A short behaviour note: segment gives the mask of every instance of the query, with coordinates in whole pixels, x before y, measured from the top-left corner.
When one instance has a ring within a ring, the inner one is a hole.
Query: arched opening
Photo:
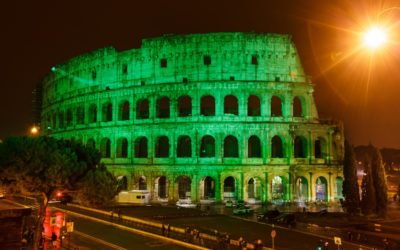
[[[79,125],[84,124],[85,115],[84,108],[82,107],[78,107],[76,111],[76,123]]]
[[[89,108],[89,123],[92,123],[97,122],[97,106],[95,104],[91,104]]]
[[[138,184],[138,189],[141,190],[147,190],[147,185],[146,178],[143,176],[142,175],[139,179]]]
[[[235,136],[229,135],[224,140],[224,157],[227,157],[236,158],[239,156],[238,151],[238,141]]]
[[[326,156],[326,142],[323,138],[319,137],[314,142],[314,155],[316,159],[324,159]]]
[[[118,116],[119,120],[125,121],[130,119],[130,105],[128,101],[123,101],[119,106],[119,112]]]
[[[238,101],[236,97],[232,95],[227,95],[229,96],[225,96],[224,101],[224,114],[227,114],[238,115]]]
[[[192,156],[191,139],[189,136],[179,136],[178,140],[177,151],[177,157],[180,158],[190,157]]]
[[[302,117],[303,115],[302,104],[300,98],[296,96],[293,100],[293,117]]]
[[[272,180],[272,200],[277,202],[281,202],[285,200],[286,200],[286,190],[285,186],[286,182],[284,177],[279,176],[275,176]]]
[[[134,145],[134,157],[137,158],[147,158],[148,156],[148,142],[146,137],[140,137],[136,139]]]
[[[247,184],[248,185],[247,189],[248,195],[248,200],[250,203],[254,203],[257,201],[261,200],[262,196],[262,181],[257,178],[250,178]]]
[[[260,108],[260,100],[257,96],[253,95],[250,95],[248,99],[248,110],[247,112],[248,116],[259,116],[261,115]]]
[[[284,157],[283,146],[282,140],[279,136],[275,136],[272,138],[271,149],[271,157],[274,158],[282,158]]]
[[[169,140],[167,136],[162,136],[158,137],[156,142],[155,149],[155,157],[158,158],[168,158],[169,156]]]
[[[308,182],[306,178],[302,176],[296,179],[296,192],[297,200],[299,203],[303,203],[307,201],[308,201]]]
[[[200,157],[215,157],[215,140],[212,136],[206,135],[201,139],[200,152]]]
[[[168,197],[168,192],[167,194],[168,186],[167,180],[165,176],[161,176],[161,177],[156,178],[155,183],[155,189],[157,193],[157,197],[161,199],[164,199]]]
[[[254,135],[250,137],[248,141],[248,157],[251,158],[260,158],[261,156],[261,144],[260,140],[256,135],[255,137]]]
[[[112,104],[110,103],[105,103],[104,105],[103,103],[102,110],[102,121],[104,122],[108,122],[112,121]]]
[[[119,176],[115,179],[117,179],[117,191],[119,192],[124,190],[128,190],[128,184],[127,177],[125,176]]]
[[[66,113],[66,125],[67,127],[72,125],[72,120],[73,116],[72,111],[71,109],[68,109]]]
[[[296,136],[294,142],[294,157],[297,158],[307,158],[307,142],[305,138],[301,136]]]
[[[156,107],[156,117],[159,118],[169,118],[170,116],[170,101],[168,97],[162,97],[158,99],[157,98]]]
[[[180,117],[184,117],[191,116],[192,112],[192,99],[188,96],[183,96],[178,99],[178,116]]]
[[[95,145],[95,140],[91,138],[91,139],[88,140],[86,145],[88,148],[95,149],[96,148]]]
[[[128,140],[125,138],[119,138],[117,142],[117,158],[127,158],[128,156]]]
[[[189,177],[185,176],[181,176],[177,178],[178,191],[178,195],[179,199],[186,199],[191,197],[191,180]]]
[[[201,192],[201,197],[206,200],[215,198],[215,182],[213,178],[209,176],[206,176],[201,182],[201,188],[199,188],[203,190],[203,192]]]
[[[139,100],[136,105],[136,119],[148,119],[149,117],[149,101],[146,99],[142,99],[144,100]]]
[[[271,99],[271,116],[274,117],[281,117],[282,115],[282,101],[279,97],[275,96],[274,95]]]
[[[235,194],[236,190],[235,185],[235,181],[234,177],[230,176],[226,178],[225,177],[224,184],[224,200],[232,200],[236,199],[236,195]]]
[[[336,177],[336,181],[335,185],[336,183],[335,194],[335,198],[336,200],[343,199],[343,178],[341,177]]]
[[[204,116],[215,116],[215,100],[213,96],[203,96],[201,99],[200,110],[200,114]]]
[[[103,138],[101,144],[100,153],[101,151],[101,156],[104,158],[110,158],[111,156],[111,143],[110,139],[106,138]]]
[[[316,201],[327,201],[328,197],[327,190],[327,179],[321,176],[317,178],[316,183],[315,189],[316,195]]]

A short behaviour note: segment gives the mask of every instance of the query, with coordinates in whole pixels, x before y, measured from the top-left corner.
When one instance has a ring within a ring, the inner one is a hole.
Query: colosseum
[[[71,59],[66,63],[53,67],[42,83],[43,93],[41,117],[41,132],[58,138],[73,139],[100,150],[103,162],[120,182],[122,189],[149,190],[151,202],[173,202],[183,199],[198,203],[223,202],[227,200],[243,200],[249,203],[258,203],[294,201],[335,201],[342,197],[343,167],[343,130],[340,123],[319,118],[313,96],[313,85],[310,78],[304,72],[295,46],[289,35],[254,33],[212,33],[208,34],[171,35],[143,40],[140,48],[118,51],[111,47],[97,50]]]

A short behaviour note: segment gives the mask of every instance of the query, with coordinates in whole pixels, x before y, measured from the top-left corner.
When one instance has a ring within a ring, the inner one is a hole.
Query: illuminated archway
[[[178,192],[178,198],[180,199],[184,199],[191,198],[191,179],[187,176],[179,176],[177,179],[176,183],[178,188],[177,190]]]
[[[308,201],[308,182],[306,178],[302,176],[300,177],[298,177],[296,181],[296,192],[297,200],[300,204],[301,203]]]
[[[328,189],[327,182],[327,181],[325,177],[320,176],[320,177],[317,178],[315,185],[316,201],[327,201],[328,199],[328,192],[327,187]]]

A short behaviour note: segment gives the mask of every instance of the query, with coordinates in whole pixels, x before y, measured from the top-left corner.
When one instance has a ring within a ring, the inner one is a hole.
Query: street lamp
[[[30,129],[30,133],[33,137],[34,136],[38,135],[39,132],[39,128],[38,127],[34,125],[34,127],[33,125]]]

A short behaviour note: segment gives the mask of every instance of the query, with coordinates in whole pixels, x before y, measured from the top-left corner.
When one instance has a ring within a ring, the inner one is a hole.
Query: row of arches
[[[318,201],[328,201],[331,199],[339,200],[342,196],[343,178],[339,176],[334,179],[334,189],[333,197],[329,197],[329,184],[327,179],[323,176],[318,176],[312,184],[314,186],[311,188],[308,180],[305,176],[300,176],[295,179],[294,190],[290,190],[287,178],[279,175],[273,177],[267,187],[262,178],[255,176],[251,177],[240,187],[239,181],[233,176],[228,176],[221,181],[221,185],[213,176],[203,176],[198,183],[192,183],[190,176],[180,175],[173,180],[169,179],[165,176],[159,176],[154,179],[154,183],[148,183],[146,177],[141,176],[134,185],[140,190],[153,190],[153,200],[162,199],[169,199],[168,195],[173,195],[175,199],[210,200],[220,199],[225,201],[230,200],[244,199],[249,202],[258,202],[265,201],[280,202],[290,200],[291,198],[300,203],[313,200]],[[193,197],[192,189],[197,189],[198,197]],[[168,192],[171,184],[175,189],[172,194]],[[265,192],[267,192],[270,189],[269,193],[270,197],[265,198]],[[243,197],[239,197],[242,192]],[[123,187],[127,187],[126,183]],[[148,186],[153,184],[153,187]]]
[[[99,121],[104,122],[109,122],[113,121],[114,117],[113,113],[114,109],[112,102],[106,102],[101,105],[101,111],[99,114],[97,104],[91,103],[87,110],[87,119],[84,107],[77,107],[75,110],[71,108],[66,110],[65,113],[61,111],[53,115],[52,124],[52,128],[65,128],[73,125],[75,115],[75,124],[79,125],[84,124],[86,118],[88,123],[94,123]],[[171,118],[171,100],[166,96],[156,98],[155,107],[155,118]],[[192,99],[189,95],[185,95],[178,98],[176,110],[176,116],[181,117],[185,117],[192,116],[193,110]],[[216,116],[216,104],[214,96],[210,95],[205,95],[200,98],[200,107],[199,114],[203,116]],[[236,116],[239,115],[239,105],[238,98],[233,95],[228,95],[224,97],[223,108],[223,114]],[[255,95],[250,95],[247,100],[247,116],[256,117],[261,115],[261,102],[259,97]],[[149,99],[141,99],[136,102],[136,119],[146,119],[150,118],[150,103]],[[270,103],[270,117],[283,117],[283,96],[272,96]],[[131,120],[131,103],[126,100],[119,103],[117,109],[117,120],[122,121],[126,121]],[[292,101],[292,113],[293,117],[303,117],[305,112],[305,100],[297,95]],[[48,121],[50,124],[50,117]]]
[[[287,158],[291,152],[294,158],[307,158],[312,155],[318,159],[324,159],[327,155],[328,150],[326,140],[319,136],[313,143],[313,153],[309,152],[309,147],[307,139],[303,136],[295,136],[291,150],[286,147],[287,143],[280,136],[276,135],[271,138],[270,146],[270,158]],[[193,143],[191,137],[187,135],[179,135],[177,139],[174,155],[179,158],[194,157]],[[195,153],[197,156],[205,158],[212,157],[216,157],[216,141],[214,137],[210,135],[204,135],[200,140],[199,151]],[[238,158],[240,155],[240,150],[244,147],[239,147],[238,139],[232,135],[227,135],[222,142],[223,157],[230,158]],[[166,136],[160,136],[155,139],[154,147],[154,157],[159,158],[166,158],[171,157],[171,150],[170,139]],[[262,158],[264,145],[258,136],[252,135],[247,140],[247,158]],[[146,158],[150,157],[149,142],[148,137],[142,136],[135,139],[133,145],[133,157],[138,158]],[[128,138],[122,137],[117,139],[116,143],[115,158],[128,158],[129,147]],[[103,158],[111,158],[112,154],[112,144],[110,138],[103,138],[100,142],[100,151]],[[92,148],[96,148],[95,139],[89,139],[86,144]]]

